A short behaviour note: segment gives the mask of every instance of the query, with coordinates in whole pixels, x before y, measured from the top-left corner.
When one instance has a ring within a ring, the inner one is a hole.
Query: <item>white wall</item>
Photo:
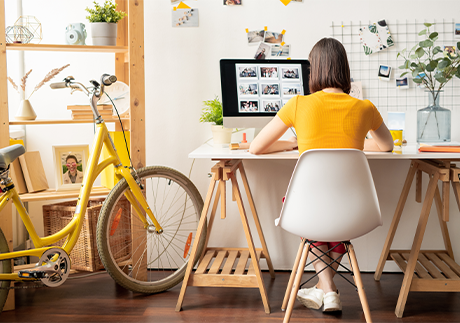
[[[188,175],[193,162],[186,155],[211,137],[210,126],[198,122],[203,102],[220,94],[219,60],[224,57],[248,58],[253,56],[256,47],[247,45],[245,29],[254,30],[265,26],[274,31],[286,30],[285,42],[292,45],[292,58],[306,58],[313,45],[321,38],[329,35],[331,21],[362,21],[384,19],[450,19],[460,8],[460,2],[453,0],[442,1],[443,6],[428,0],[384,1],[378,5],[370,1],[343,1],[339,0],[319,1],[306,0],[302,3],[292,3],[286,7],[278,0],[244,0],[243,7],[224,7],[221,0],[184,1],[190,6],[199,9],[200,26],[196,28],[171,28],[171,1],[145,0],[145,53],[146,97],[146,142],[147,164],[171,166]],[[281,202],[294,166],[294,162],[268,161],[258,162],[252,161],[245,165],[261,222],[275,268],[286,269],[291,268],[299,239],[272,225],[281,207]],[[385,225],[355,242],[361,269],[371,271],[375,269],[405,178],[409,163],[402,161],[370,161],[379,197]],[[113,72],[113,56],[105,54],[32,53],[26,53],[26,69],[32,68],[33,86],[51,69],[71,62],[71,67],[60,76],[71,75],[84,81],[97,77],[104,72]],[[43,24],[44,43],[62,43],[66,24],[72,22],[86,22],[84,8],[93,1],[47,0],[24,0],[24,14],[36,15]],[[27,128],[28,150],[40,150],[45,165],[52,165],[52,144],[91,143],[93,132],[91,124],[67,126],[35,126]],[[70,117],[64,106],[80,100],[63,92],[44,89],[33,95],[32,102],[39,118],[61,118]],[[210,242],[211,246],[246,246],[235,203],[228,207],[228,219],[215,223]],[[393,245],[397,248],[410,249],[421,205],[414,203],[413,188]],[[207,175],[212,164],[210,160],[195,160],[190,177],[204,197],[210,181]],[[422,248],[442,248],[442,241],[434,206]],[[456,258],[460,259],[460,237],[455,234],[460,222],[458,209],[452,194],[451,201],[451,219],[448,224]],[[406,127],[409,140],[415,139],[415,110],[409,113]],[[458,108],[452,112],[453,140],[460,140],[460,129],[455,122],[458,118]],[[16,94],[9,91],[10,114],[15,115],[17,107]],[[7,6],[8,22],[15,14],[15,7]],[[51,169],[46,173],[51,186],[55,182]],[[394,264],[389,263],[385,270],[398,270]],[[8,74],[14,73],[16,66],[9,64]],[[13,62],[13,53],[8,53],[8,63]],[[42,204],[34,203],[32,208],[40,210]],[[36,222],[42,221],[37,214]]]

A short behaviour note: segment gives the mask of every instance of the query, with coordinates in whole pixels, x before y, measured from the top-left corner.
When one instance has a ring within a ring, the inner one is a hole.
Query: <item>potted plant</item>
[[[105,0],[103,7],[94,0],[94,9],[86,8],[86,10],[90,15],[86,17],[89,21],[91,26],[92,39],[93,45],[106,46],[115,46],[117,38],[117,23],[127,15],[125,12],[117,11],[116,10],[117,5],[111,0]]]
[[[222,104],[216,95],[216,98],[213,100],[203,101],[204,106],[201,113],[200,122],[207,122],[212,123],[211,128],[213,134],[213,138],[214,144],[230,144],[232,132],[233,128],[227,128],[223,127],[223,121]]]
[[[419,36],[425,36],[425,39],[421,41],[409,50],[405,49],[398,53],[397,57],[402,56],[404,59],[404,64],[398,68],[408,71],[401,74],[401,77],[411,72],[414,81],[427,91],[429,96],[429,106],[417,111],[417,142],[439,142],[451,140],[451,111],[443,108],[439,106],[439,98],[443,88],[454,76],[460,78],[460,57],[457,51],[460,45],[459,41],[456,46],[446,46],[443,48],[434,44],[438,38],[438,32],[431,32],[430,29],[434,24],[430,23],[424,23],[425,28],[419,32]]]

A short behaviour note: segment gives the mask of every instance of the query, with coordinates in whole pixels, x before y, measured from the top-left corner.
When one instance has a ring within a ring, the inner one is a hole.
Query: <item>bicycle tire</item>
[[[129,213],[130,205],[123,193],[130,188],[124,178],[118,182],[109,194],[101,209],[97,227],[97,245],[99,254],[104,267],[118,284],[132,291],[151,294],[161,292],[173,287],[182,281],[186,270],[203,206],[203,199],[194,185],[186,176],[171,168],[159,166],[150,166],[138,170],[137,175],[144,186],[147,200],[157,220],[163,228],[164,232],[160,234],[155,233],[149,217],[150,228],[145,229],[142,222],[134,216],[130,218]],[[203,249],[206,239],[207,226],[205,222],[194,262],[195,266]],[[186,247],[189,235],[193,236],[190,247]],[[139,274],[139,267],[145,268],[144,274]],[[134,247],[133,243],[139,242],[139,247]],[[133,261],[135,252],[139,256]]]
[[[3,289],[0,289],[0,314],[2,311],[5,303],[7,299],[9,293],[9,289],[5,289],[10,286],[10,281],[0,281],[0,287]],[[2,260],[4,261],[0,261],[0,273],[5,274],[7,274],[12,273],[12,269],[11,260]],[[9,251],[8,244],[6,239],[0,227],[0,253],[8,253]]]

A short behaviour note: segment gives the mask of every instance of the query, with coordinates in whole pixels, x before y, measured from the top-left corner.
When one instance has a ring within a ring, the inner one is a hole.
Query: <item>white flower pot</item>
[[[30,100],[21,100],[18,111],[15,117],[15,119],[20,120],[35,120],[37,116],[32,107],[29,101]]]
[[[117,23],[95,22],[97,23],[90,23],[91,26],[92,44],[96,46],[116,46],[117,36]]]
[[[213,134],[213,140],[214,144],[230,144],[231,140],[231,137],[233,129],[231,128],[226,128],[222,126],[218,125],[211,125],[211,129]]]

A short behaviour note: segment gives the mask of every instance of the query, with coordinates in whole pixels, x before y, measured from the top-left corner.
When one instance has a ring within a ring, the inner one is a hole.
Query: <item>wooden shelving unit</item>
[[[9,146],[9,125],[37,125],[70,124],[92,123],[94,120],[45,120],[21,121],[9,120],[8,107],[7,69],[6,52],[11,50],[28,51],[74,52],[93,53],[113,53],[115,60],[115,74],[119,80],[130,86],[130,110],[129,119],[123,118],[124,128],[128,124],[131,131],[131,159],[136,169],[145,166],[145,98],[144,45],[144,0],[115,0],[119,10],[125,12],[129,15],[117,24],[117,46],[96,46],[80,45],[74,46],[61,44],[14,44],[6,43],[5,34],[5,0],[0,0],[0,126],[0,148]],[[78,197],[78,191],[48,191],[21,195],[21,199],[28,202]],[[12,220],[12,207],[9,203],[0,214],[0,226],[12,250],[13,233]],[[11,290],[4,310],[14,309],[14,290]],[[106,195],[110,190],[94,187],[92,195],[97,196]],[[118,119],[104,120],[110,122],[118,121]]]

